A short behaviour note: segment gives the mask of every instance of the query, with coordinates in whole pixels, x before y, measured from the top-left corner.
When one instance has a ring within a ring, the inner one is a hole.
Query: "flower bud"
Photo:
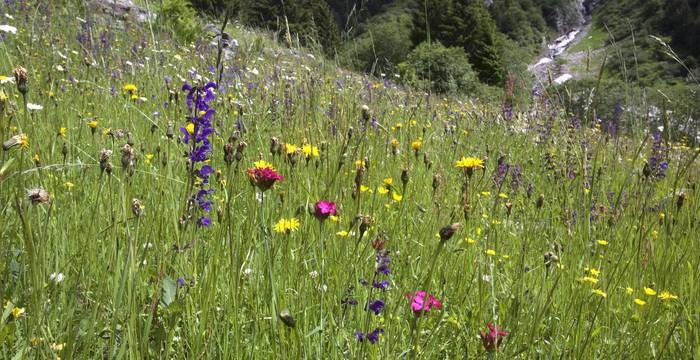
[[[291,313],[288,309],[284,309],[279,313],[279,317],[283,324],[284,323],[287,327],[291,328],[294,328],[296,323],[295,319]]]
[[[27,70],[21,66],[17,65],[13,72],[16,81],[16,85],[19,92],[24,96],[28,92],[28,88],[27,84],[28,76]]]
[[[442,228],[439,232],[439,235],[442,242],[444,242],[450,239],[456,232],[458,230],[462,227],[462,225],[458,223],[452,223],[454,224],[447,225]]]

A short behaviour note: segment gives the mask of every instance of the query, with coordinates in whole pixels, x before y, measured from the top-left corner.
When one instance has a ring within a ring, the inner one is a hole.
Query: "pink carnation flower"
[[[432,294],[427,294],[428,296],[426,300],[426,291],[416,291],[411,300],[411,309],[414,313],[429,312],[431,308],[440,309],[442,305],[440,301],[435,298]]]
[[[320,200],[315,205],[315,215],[318,219],[323,220],[327,219],[329,216],[337,214],[336,204],[332,202],[324,200]]]

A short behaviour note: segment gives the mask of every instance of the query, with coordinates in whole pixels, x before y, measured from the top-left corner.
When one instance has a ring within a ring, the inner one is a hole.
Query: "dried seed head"
[[[28,76],[27,70],[21,66],[17,65],[13,71],[13,74],[15,78],[18,91],[25,96],[28,90],[27,84]]]
[[[28,199],[35,205],[40,204],[50,203],[50,194],[45,190],[41,188],[32,188],[34,189],[30,189],[27,191],[27,195]]]
[[[371,119],[371,113],[369,108],[367,105],[363,105],[361,108],[362,119],[365,124]]]
[[[284,310],[280,311],[279,316],[280,320],[288,327],[290,328],[294,328],[296,323],[295,319],[291,313],[288,309],[282,309]]]
[[[458,223],[452,223],[454,224],[447,225],[442,228],[439,232],[439,235],[442,242],[444,242],[450,239],[456,232],[458,230],[462,227],[462,225]]]
[[[554,253],[550,251],[549,251],[544,254],[544,263],[546,267],[548,267],[552,264],[550,263],[555,263],[559,261],[559,260],[558,256]]]
[[[432,185],[433,192],[435,192],[442,182],[442,178],[440,174],[436,174],[433,176]]]
[[[384,249],[386,245],[387,240],[385,236],[381,235],[379,235],[373,240],[371,244],[372,248],[378,251],[380,251]]]
[[[139,217],[143,215],[143,206],[139,200],[135,198],[133,199],[132,200],[132,205],[131,203],[132,213],[137,217]]]
[[[281,143],[278,137],[271,137],[270,142],[270,152],[272,155],[276,155],[278,153],[278,149],[280,148]]]
[[[171,120],[168,124],[166,132],[166,137],[169,139],[173,139],[174,135],[174,125],[172,121]]]
[[[406,186],[409,181],[410,178],[408,169],[403,169],[401,175],[401,180],[404,187]]]
[[[683,192],[681,192],[678,196],[676,204],[677,205],[677,209],[680,209],[684,204],[686,197],[687,197],[687,193]]]
[[[233,144],[227,142],[224,146],[224,160],[226,164],[230,165],[233,163],[235,154],[234,153],[234,149]]]

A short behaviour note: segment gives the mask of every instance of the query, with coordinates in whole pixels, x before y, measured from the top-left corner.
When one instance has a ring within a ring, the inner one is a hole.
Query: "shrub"
[[[191,6],[187,0],[164,0],[160,12],[163,21],[161,24],[170,30],[172,30],[179,39],[188,42],[195,40],[197,36],[198,32],[201,27],[197,20],[198,19],[196,11]]]
[[[404,81],[410,85],[422,87],[428,87],[440,93],[452,93],[471,94],[477,90],[478,82],[475,74],[463,49],[459,47],[446,47],[436,41],[431,44],[423,42],[408,54],[407,60],[399,65],[399,69]]]

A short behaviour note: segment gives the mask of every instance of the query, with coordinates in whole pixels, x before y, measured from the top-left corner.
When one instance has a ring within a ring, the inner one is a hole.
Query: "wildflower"
[[[137,217],[142,216],[144,207],[141,203],[139,199],[134,198],[133,200],[132,198],[132,203],[131,207],[132,209],[132,213]]]
[[[67,189],[70,190],[76,185],[71,182],[66,182],[62,185]]]
[[[11,313],[14,318],[18,318],[24,314],[25,312],[25,308],[14,307],[11,311]]]
[[[138,89],[136,85],[134,84],[126,84],[123,86],[123,90],[131,95],[132,95],[137,92]]]
[[[350,233],[348,231],[342,230],[343,231],[339,231],[335,234],[341,237],[348,237]]]
[[[381,311],[385,304],[384,301],[377,299],[377,300],[369,302],[366,309],[367,311],[371,311],[375,313],[375,315],[379,315]]]
[[[393,183],[393,179],[391,178],[385,178],[383,181],[383,185],[388,189],[390,189],[392,187]]]
[[[647,304],[647,302],[643,300],[636,298],[634,299],[634,303],[640,306],[643,306]]]
[[[455,166],[458,168],[469,169],[479,168],[483,168],[484,167],[484,163],[481,159],[473,157],[462,157],[461,159],[457,161]]]
[[[656,290],[652,289],[653,288],[644,287],[643,290],[645,294],[645,295],[649,296],[653,296],[657,295],[657,294]]]
[[[596,284],[600,281],[597,278],[593,277],[585,276],[587,277],[580,278],[579,281],[584,282],[588,282],[592,284]]]
[[[381,195],[384,195],[389,193],[389,191],[386,187],[382,186],[381,186],[377,188],[377,192]]]
[[[597,243],[598,245],[602,246],[606,246],[610,243],[606,240],[598,240]]]
[[[428,294],[424,291],[416,291],[411,300],[411,309],[414,313],[418,315],[424,312],[430,312],[431,308],[440,309],[442,305],[432,294]],[[426,295],[428,296],[428,299],[425,299]]]
[[[275,171],[273,167],[263,161],[258,162],[254,163],[254,167],[247,169],[247,173],[249,180],[251,184],[258,187],[263,192],[270,189],[277,181],[283,181],[284,177],[280,175]]]
[[[41,188],[34,188],[27,191],[27,195],[28,199],[35,205],[40,204],[50,203],[50,194],[45,190]]]
[[[595,294],[604,298],[607,298],[607,294],[602,290],[598,289],[592,289],[592,292]]]
[[[62,351],[65,346],[65,343],[52,343],[50,346],[51,350],[52,350],[56,352]]]
[[[630,287],[626,287],[626,289],[625,290],[628,295],[631,295],[634,291],[634,289]]]
[[[392,195],[392,199],[396,202],[400,202],[403,198],[403,196],[402,195],[397,193],[398,192],[393,192]]]
[[[43,110],[43,106],[39,104],[29,103],[28,102],[26,106],[28,110],[32,111],[39,110]]]
[[[324,200],[320,200],[315,205],[315,211],[314,215],[320,220],[324,220],[331,216],[336,215],[337,211],[336,204],[332,202]]]
[[[489,256],[494,256],[496,255],[496,251],[492,249],[488,249],[484,252]]]
[[[379,334],[384,333],[384,329],[380,328],[376,328],[371,332],[364,334],[360,331],[356,332],[356,337],[359,342],[362,342],[366,340],[370,342],[372,344],[376,343],[379,339]]]
[[[64,127],[60,127],[58,131],[57,132],[57,136],[61,137],[65,137],[67,130],[68,129]]]
[[[64,279],[64,274],[62,273],[55,273],[55,272],[50,274],[49,279],[51,281],[53,281],[58,284],[59,283],[61,283]]]
[[[507,336],[509,333],[492,324],[488,322],[487,327],[489,331],[487,335],[482,330],[479,335],[482,341],[482,343],[486,351],[490,353],[496,352],[501,345],[503,338]]]
[[[293,144],[285,143],[284,146],[285,152],[287,155],[291,155],[296,154],[297,151],[299,150],[297,146]]]
[[[299,229],[300,223],[298,219],[294,218],[289,219],[281,218],[273,228],[274,232],[288,234]]]
[[[302,155],[307,159],[314,158],[318,158],[319,156],[319,151],[318,147],[307,144],[303,144],[301,148]]]
[[[422,139],[420,136],[419,138],[412,142],[411,145],[412,149],[417,153],[419,152],[422,146]]]
[[[94,133],[98,125],[98,122],[94,119],[87,122],[87,125],[91,130],[94,135]]]
[[[678,296],[672,294],[668,291],[663,291],[657,296],[662,300],[674,300],[678,299]]]

